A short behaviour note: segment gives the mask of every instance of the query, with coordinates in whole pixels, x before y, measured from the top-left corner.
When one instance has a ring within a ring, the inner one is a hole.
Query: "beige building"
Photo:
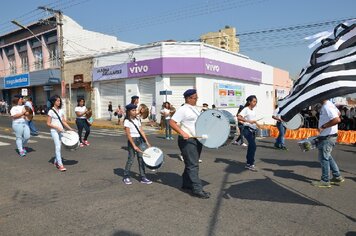
[[[235,52],[239,52],[239,40],[236,36],[236,30],[234,27],[226,26],[225,25],[225,29],[221,29],[217,32],[210,32],[201,36],[200,38],[201,42],[202,42],[230,51]]]

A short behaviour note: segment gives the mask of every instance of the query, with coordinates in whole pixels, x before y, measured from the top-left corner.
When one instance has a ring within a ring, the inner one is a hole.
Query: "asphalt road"
[[[301,152],[295,140],[287,140],[289,151],[279,151],[272,148],[274,140],[269,138],[259,140],[256,156],[258,172],[252,172],[244,169],[246,148],[232,145],[218,149],[203,149],[200,175],[206,190],[212,193],[211,198],[205,200],[196,198],[180,190],[183,164],[178,158],[177,141],[165,140],[153,130],[148,130],[150,142],[165,152],[165,162],[158,172],[147,171],[147,175],[154,183],[150,185],[139,184],[137,162],[133,162],[133,185],[127,186],[122,183],[123,170],[127,157],[126,138],[120,131],[103,129],[93,130],[90,139],[91,145],[74,151],[63,150],[64,163],[68,170],[62,174],[50,163],[54,156],[54,144],[44,123],[37,124],[41,132],[40,137],[33,137],[29,146],[32,150],[25,159],[21,159],[16,153],[10,121],[7,117],[0,117],[0,235],[244,235],[356,235],[356,146],[337,145],[333,153],[346,180],[342,185],[326,189],[313,187],[309,182],[319,179],[321,173],[316,151]]]

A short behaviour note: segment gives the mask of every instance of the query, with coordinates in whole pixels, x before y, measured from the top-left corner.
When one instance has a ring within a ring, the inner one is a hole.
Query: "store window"
[[[28,58],[27,51],[23,52],[20,53],[21,64],[22,72],[28,72],[29,70]]]
[[[33,52],[35,60],[35,70],[39,70],[43,69],[43,61],[42,48],[40,47],[36,47],[38,48],[33,49]]]
[[[48,45],[49,55],[50,67],[59,67],[60,63],[59,65],[59,60],[58,45],[55,43]]]

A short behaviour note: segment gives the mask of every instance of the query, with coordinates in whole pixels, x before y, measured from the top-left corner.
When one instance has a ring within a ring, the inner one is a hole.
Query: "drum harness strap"
[[[128,119],[135,127],[139,134],[144,143],[146,143],[146,141],[143,137],[140,131],[133,121],[130,119]]]
[[[64,124],[63,124],[61,119],[57,112],[56,113],[55,109],[52,108],[51,111],[52,109],[57,116],[64,130],[65,130],[65,128]]]

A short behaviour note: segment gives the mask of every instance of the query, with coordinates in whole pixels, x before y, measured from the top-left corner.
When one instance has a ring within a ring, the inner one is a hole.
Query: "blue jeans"
[[[77,118],[76,121],[76,123],[78,130],[79,139],[80,143],[83,143],[82,134],[83,129],[85,129],[85,133],[84,140],[85,141],[87,140],[90,133],[90,125],[89,127],[88,123],[86,119],[81,119]]]
[[[137,152],[136,152],[130,142],[128,140],[128,159],[126,163],[124,173],[124,177],[130,177],[130,170],[133,163],[133,161],[135,154],[136,153],[139,166],[139,170],[141,178],[144,177],[145,177],[145,165],[143,161],[142,154],[143,153]],[[137,146],[143,151],[148,148],[147,144],[144,142],[143,142],[142,138],[138,137],[134,137],[132,138],[136,146]]]
[[[13,122],[12,125],[12,129],[14,130],[16,137],[16,145],[19,152],[23,152],[23,148],[27,143],[30,137],[30,131],[29,127],[26,122]]]
[[[337,137],[331,137],[321,140],[320,139],[317,148],[318,146],[318,157],[321,164],[322,173],[321,180],[327,182],[329,182],[329,177],[330,169],[332,172],[333,177],[338,177],[340,176],[340,172],[338,167],[336,163],[331,155],[332,150],[336,143]]]
[[[38,134],[38,131],[35,126],[33,121],[31,120],[29,121],[27,121],[30,131],[30,134],[36,134],[34,135]]]
[[[247,164],[250,165],[254,165],[255,160],[256,144],[255,140],[256,136],[256,132],[250,128],[246,127],[244,127],[243,132],[244,137],[245,137],[248,142],[248,146],[246,158],[247,160]]]
[[[277,126],[279,133],[279,134],[276,140],[275,146],[279,147],[283,147],[285,142],[285,138],[284,137],[286,129],[281,122],[277,122],[276,126]]]
[[[170,119],[165,119],[165,131],[166,139],[168,136],[168,138],[172,137],[172,130],[170,124],[169,126]]]
[[[59,165],[63,165],[61,155],[61,141],[60,141],[62,134],[57,132],[56,130],[51,130],[51,135],[54,141],[55,147],[55,162]]]

